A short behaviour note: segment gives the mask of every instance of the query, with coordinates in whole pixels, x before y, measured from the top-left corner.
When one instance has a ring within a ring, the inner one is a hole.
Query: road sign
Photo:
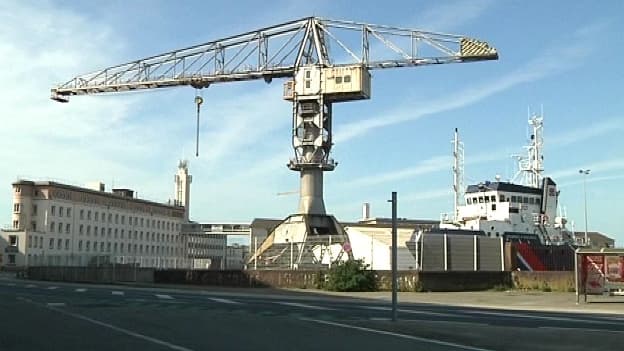
[[[577,249],[575,258],[576,262],[575,269],[576,287],[577,303],[579,302],[580,294],[584,294],[584,300],[587,301],[587,295],[619,294],[624,293],[624,249],[603,249],[599,250],[583,249]]]

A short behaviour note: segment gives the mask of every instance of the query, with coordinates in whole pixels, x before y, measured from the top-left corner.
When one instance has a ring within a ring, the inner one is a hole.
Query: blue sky
[[[466,183],[492,179],[499,173],[505,180],[514,175],[515,164],[509,155],[520,152],[528,137],[527,108],[545,111],[545,167],[561,187],[561,203],[577,230],[583,230],[583,190],[578,168],[592,169],[587,182],[589,227],[615,237],[620,245],[624,244],[624,232],[618,220],[624,195],[624,122],[622,93],[624,44],[624,4],[620,1],[404,1],[381,7],[379,2],[326,1],[224,2],[186,1],[33,2],[8,0],[0,2],[0,76],[4,83],[0,97],[0,185],[0,224],[10,223],[11,183],[19,177],[35,179],[51,178],[78,185],[94,180],[136,189],[140,197],[163,202],[173,196],[173,176],[178,159],[188,157],[194,180],[191,199],[191,218],[204,221],[249,221],[256,217],[282,218],[297,209],[297,195],[276,196],[298,188],[298,175],[284,166],[293,154],[290,144],[291,105],[281,99],[281,81],[219,84],[203,91],[201,157],[194,158],[194,89],[184,87],[142,94],[79,97],[64,105],[48,100],[50,87],[77,75],[123,62],[310,15],[455,33],[487,40],[500,51],[500,61],[380,71],[373,72],[373,99],[334,106],[335,145],[332,156],[340,163],[335,172],[325,174],[325,201],[329,212],[346,221],[359,219],[361,202],[371,202],[373,216],[388,216],[390,191],[399,191],[399,216],[413,218],[435,218],[452,209],[450,143],[454,128],[459,128],[466,150]]]

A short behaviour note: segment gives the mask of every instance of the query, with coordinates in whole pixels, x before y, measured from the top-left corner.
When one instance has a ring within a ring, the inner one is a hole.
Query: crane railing
[[[498,59],[497,51],[485,42],[457,35],[363,23],[309,17],[284,23],[133,61],[75,77],[52,89],[52,98],[58,101],[67,102],[68,96],[171,87],[183,85],[202,88],[214,83],[261,79],[269,82],[274,78],[292,77],[300,65],[344,66],[358,64],[371,69],[378,69],[476,61]]]

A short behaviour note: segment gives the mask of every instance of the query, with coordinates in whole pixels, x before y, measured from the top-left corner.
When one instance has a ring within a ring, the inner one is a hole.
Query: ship
[[[496,176],[494,181],[486,181],[464,187],[463,182],[463,162],[464,158],[463,145],[460,141],[457,129],[453,140],[454,210],[452,214],[441,214],[440,225],[425,234],[466,235],[499,238],[510,247],[509,254],[512,258],[511,269],[535,271],[564,270],[574,270],[574,252],[576,244],[572,233],[566,228],[567,218],[558,210],[560,192],[555,181],[550,177],[544,175],[543,136],[543,116],[533,114],[528,120],[531,131],[529,143],[525,146],[526,154],[514,156],[518,162],[518,171],[511,181],[501,181],[500,176]],[[406,244],[416,258],[417,244],[423,232],[415,232],[410,240]]]

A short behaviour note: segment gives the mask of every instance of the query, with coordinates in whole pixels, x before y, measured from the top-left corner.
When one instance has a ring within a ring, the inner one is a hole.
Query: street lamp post
[[[587,175],[591,174],[589,169],[580,169],[579,172],[583,177],[584,202],[584,209],[585,231],[584,238],[585,242],[585,245],[588,245],[588,229],[587,210],[587,198],[586,185],[586,181]]]

